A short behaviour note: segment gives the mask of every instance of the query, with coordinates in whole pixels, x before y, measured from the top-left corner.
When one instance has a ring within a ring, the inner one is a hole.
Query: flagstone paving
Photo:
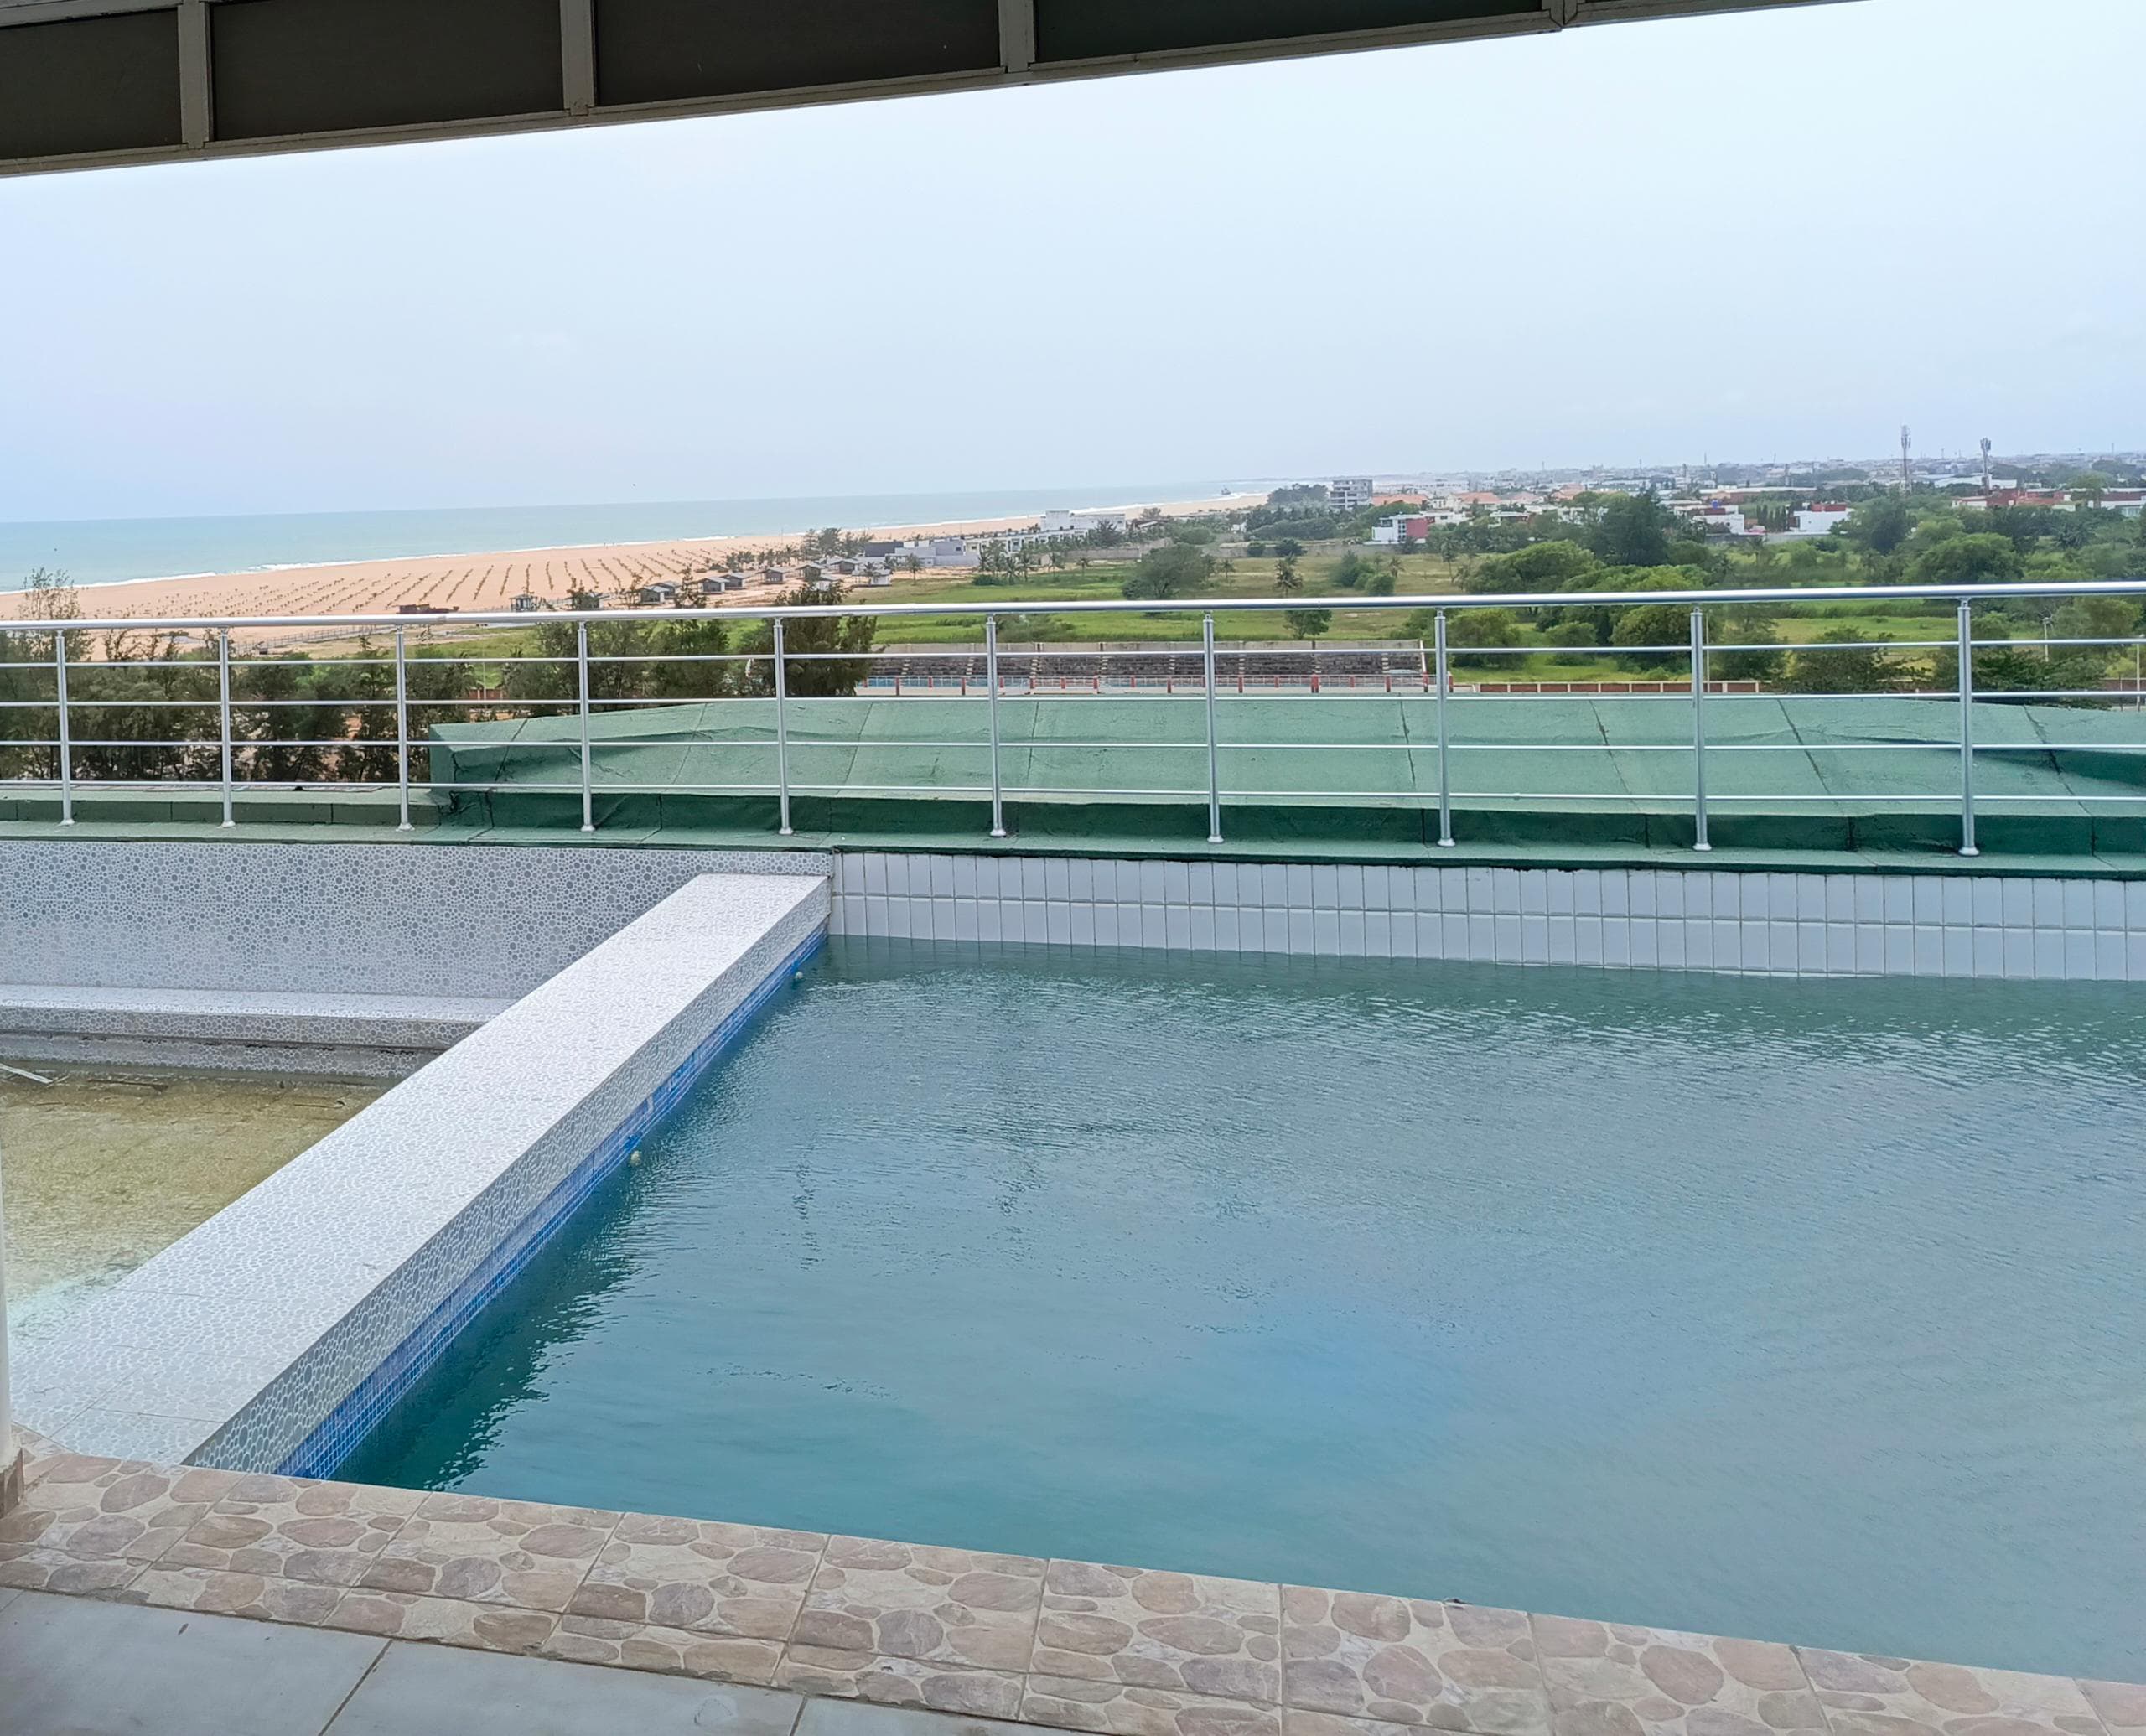
[[[1832,1728],[1843,1736],[2103,1736],[2102,1723],[2079,1684],[2060,1678],[1807,1649],[1801,1655]]]
[[[840,1536],[829,1539],[793,1632],[798,1643],[830,1649],[1012,1671],[1028,1668],[1046,1565],[1040,1559]]]
[[[1825,1732],[1827,1724],[1795,1651],[1786,1645],[1553,1617],[1532,1619],[1551,1704],[1553,1736],[1765,1736],[1768,1732]]]
[[[1528,1617],[1518,1612],[1291,1586],[1282,1589],[1283,1640],[1289,1706],[1307,1716],[1290,1722],[1293,1736],[1365,1736],[1373,1726],[1418,1726],[1497,1736],[1549,1736],[1549,1705]]]
[[[916,1717],[944,1736],[993,1736],[988,1720],[1115,1736],[2146,1736],[2146,1687],[1966,1667],[1395,1597],[651,1516],[84,1457],[34,1440],[22,1504],[0,1519],[0,1619],[39,1593],[488,1653],[505,1667],[586,1666],[853,1704],[858,1715]]]
[[[497,1500],[448,1494],[428,1495],[377,1556],[358,1583],[366,1589],[559,1612],[565,1609],[621,1516],[580,1508]]]
[[[1281,1589],[1273,1584],[1054,1560],[1047,1570],[1031,1667],[1039,1674],[1095,1679],[1267,1703],[1281,1697]]]
[[[569,1614],[614,1621],[778,1641],[789,1638],[828,1542],[823,1535],[629,1514],[619,1520],[573,1599]]]
[[[2111,1736],[2122,1736],[2122,1733],[2146,1730],[2146,1686],[2088,1680],[2079,1682],[2080,1687]]]
[[[345,1588],[355,1585],[384,1547],[426,1500],[422,1492],[263,1475],[246,1475],[231,1485],[215,1506],[161,1557],[166,1568],[200,1569]]]
[[[924,1708],[998,1719],[1019,1718],[1024,1677],[1019,1673],[964,1667],[900,1656],[817,1646],[794,1640],[785,1649],[775,1685],[810,1694],[859,1699],[882,1705]]]

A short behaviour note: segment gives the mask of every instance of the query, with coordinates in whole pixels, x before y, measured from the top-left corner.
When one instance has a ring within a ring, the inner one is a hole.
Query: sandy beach
[[[642,585],[702,568],[733,552],[763,551],[793,542],[810,533],[803,529],[782,534],[378,560],[85,586],[77,593],[80,614],[87,619],[168,620],[212,618],[384,614],[420,603],[464,612],[504,611],[524,591],[561,604],[576,590],[593,590],[609,600]],[[875,540],[1013,529],[1036,522],[1033,515],[928,524],[848,527]],[[1190,516],[1257,503],[1256,495],[1237,495],[1225,503],[1213,499],[1096,508],[1113,512],[1153,505],[1169,516]],[[0,593],[0,616],[27,614],[27,593]],[[758,588],[723,600],[729,607],[766,601],[768,593]]]

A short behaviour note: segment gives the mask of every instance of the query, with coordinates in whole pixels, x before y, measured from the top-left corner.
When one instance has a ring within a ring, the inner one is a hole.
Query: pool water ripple
[[[1752,979],[1362,961],[1319,964],[840,941],[381,1430],[348,1473],[374,1480],[1383,1591],[2026,1669],[2146,1680],[2146,1558],[2138,1490],[2146,1485],[2146,1178],[2137,1153],[2146,1025],[2122,985]]]

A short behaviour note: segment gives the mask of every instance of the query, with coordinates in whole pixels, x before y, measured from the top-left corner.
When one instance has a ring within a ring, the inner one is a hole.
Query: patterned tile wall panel
[[[837,857],[834,932],[856,935],[1041,944],[1832,976],[1868,974],[2146,982],[2146,881],[1972,875],[1832,874],[1627,869],[1560,870],[847,852]]]
[[[724,872],[826,876],[832,859],[822,852],[218,841],[11,840],[0,844],[0,913],[5,913],[8,943],[0,952],[0,982],[93,987],[515,997],[527,992],[700,873]]]

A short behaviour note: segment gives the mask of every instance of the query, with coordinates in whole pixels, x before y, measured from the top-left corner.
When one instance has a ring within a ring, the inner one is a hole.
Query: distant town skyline
[[[1923,453],[2097,452],[2146,444],[2146,236],[2135,176],[2146,11],[2129,0],[2051,0],[2024,32],[2017,0],[1863,0],[1860,3],[1082,84],[599,130],[0,182],[1,519],[16,521],[1062,488],[1102,477],[1293,477],[1766,463],[1801,453],[1884,452],[1905,420]]]

